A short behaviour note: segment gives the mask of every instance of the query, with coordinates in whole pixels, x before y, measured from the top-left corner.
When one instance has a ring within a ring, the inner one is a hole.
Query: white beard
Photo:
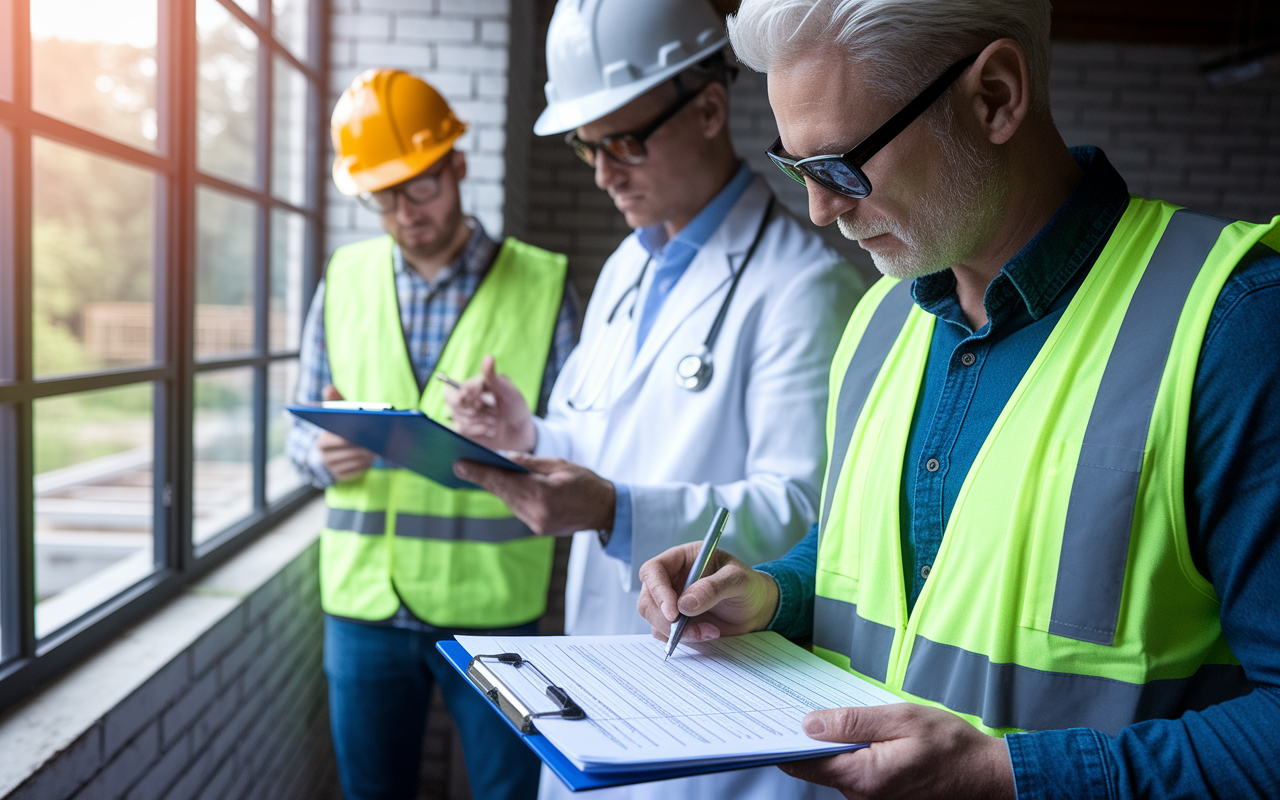
[[[991,237],[1004,211],[1005,184],[1000,166],[995,159],[950,133],[956,127],[953,115],[948,113],[934,128],[943,156],[943,171],[933,191],[919,199],[907,223],[889,219],[856,220],[841,216],[837,221],[840,232],[847,238],[857,241],[888,233],[902,242],[906,249],[891,254],[869,251],[878,270],[887,276],[907,280],[942,271],[962,262]]]

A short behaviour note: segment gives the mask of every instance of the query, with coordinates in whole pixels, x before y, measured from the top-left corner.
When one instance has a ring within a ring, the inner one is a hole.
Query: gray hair
[[[739,61],[762,73],[810,51],[834,48],[846,51],[849,59],[863,65],[885,98],[904,104],[953,63],[1000,38],[1012,38],[1026,51],[1031,85],[1030,105],[1034,112],[1048,113],[1050,0],[743,0],[737,13],[728,19],[729,36]]]

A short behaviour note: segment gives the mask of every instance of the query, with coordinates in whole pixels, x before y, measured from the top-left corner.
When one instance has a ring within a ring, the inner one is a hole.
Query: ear
[[[971,120],[991,143],[998,145],[1006,143],[1016,132],[1029,113],[1031,90],[1027,57],[1021,46],[1012,39],[1005,38],[993,42],[984,49],[974,64],[962,78],[959,108],[969,110],[972,115]]]
[[[454,149],[452,157],[453,159],[452,167],[455,175],[455,180],[460,183],[466,176],[467,172],[467,162],[465,153]]]
[[[716,138],[728,124],[729,116],[729,101],[727,89],[723,84],[717,81],[713,81],[701,91],[701,96],[695,102],[699,117],[699,124],[705,138],[709,140]]]

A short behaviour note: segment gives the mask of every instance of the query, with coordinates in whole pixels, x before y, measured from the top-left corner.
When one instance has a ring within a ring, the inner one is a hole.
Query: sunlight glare
[[[156,0],[34,0],[30,7],[31,35],[36,40],[58,39],[81,41],[93,41],[130,45],[140,48],[150,48],[156,46],[158,24]]]

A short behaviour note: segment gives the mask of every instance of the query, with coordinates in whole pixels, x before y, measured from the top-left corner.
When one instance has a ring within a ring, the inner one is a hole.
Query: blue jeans
[[[417,795],[424,730],[433,680],[439,683],[447,706],[460,732],[472,795],[479,800],[537,798],[540,762],[489,704],[437,651],[436,642],[456,634],[529,635],[536,633],[536,622],[512,629],[479,631],[436,629],[427,631],[366,624],[325,616],[324,667],[328,679],[332,736],[342,789],[347,800],[413,800]]]

